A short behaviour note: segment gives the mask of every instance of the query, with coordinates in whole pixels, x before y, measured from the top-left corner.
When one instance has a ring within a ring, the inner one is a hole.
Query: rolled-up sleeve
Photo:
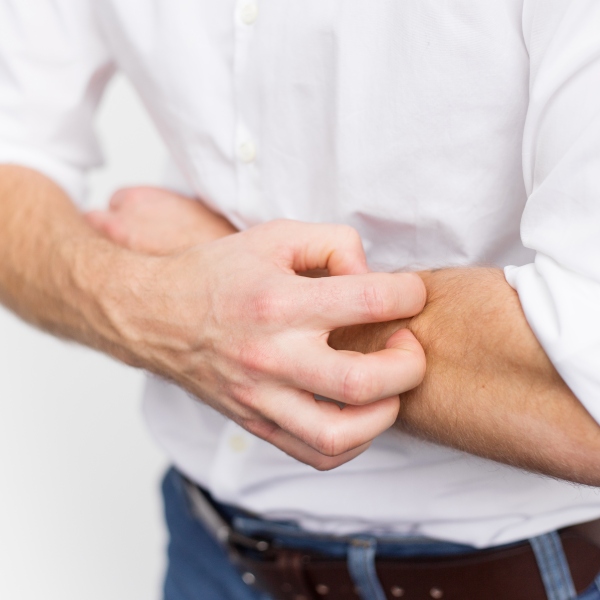
[[[20,164],[40,171],[58,183],[78,203],[85,197],[86,171],[102,163],[102,158],[93,129],[93,114],[103,91],[114,70],[110,56],[98,26],[91,0],[0,0],[0,163]]]
[[[524,135],[524,174],[529,196],[522,218],[521,233],[524,245],[537,251],[534,263],[518,267],[507,267],[505,273],[508,281],[517,291],[528,322],[560,375],[593,417],[600,423],[600,3],[596,0],[554,3],[554,10],[545,10],[546,2],[531,2],[532,9],[525,14],[525,33],[531,60],[530,104]]]

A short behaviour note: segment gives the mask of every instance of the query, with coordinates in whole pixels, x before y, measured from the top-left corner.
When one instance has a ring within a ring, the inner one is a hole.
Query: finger
[[[402,330],[391,336],[386,349],[368,354],[334,350],[325,345],[314,344],[311,348],[294,348],[295,364],[293,373],[287,375],[290,386],[301,389],[307,389],[316,394],[342,402],[354,405],[363,405],[403,393],[419,385],[424,378],[426,363],[423,348],[409,330]]]
[[[133,187],[123,188],[116,191],[111,198],[109,204],[110,210],[120,210],[141,204],[145,204],[159,202],[163,203],[166,202],[170,203],[174,202],[190,204],[197,206],[197,201],[189,197],[181,195],[167,189],[150,186],[135,186]]]
[[[299,291],[295,295],[294,310],[296,315],[306,315],[306,321],[318,329],[328,331],[344,326],[357,324],[381,322],[411,317],[421,312],[426,302],[426,289],[420,277],[413,273],[370,273],[348,277],[333,277],[317,279],[302,279]]]
[[[149,186],[133,186],[135,187],[122,188],[114,192],[109,202],[109,210],[119,210],[128,205],[141,200],[147,200],[152,199],[162,195],[169,197],[171,193],[162,189]]]
[[[105,228],[110,216],[104,211],[98,210],[86,212],[83,216],[86,222],[94,229],[99,232],[104,233]]]
[[[265,234],[276,247],[284,253],[285,266],[296,272],[303,272],[315,269],[327,269],[331,275],[359,274],[369,272],[364,250],[360,236],[354,228],[346,225],[318,224],[295,221],[277,220],[255,228],[257,236]]]
[[[325,471],[338,467],[355,458],[369,448],[370,442],[336,456],[327,456],[310,447],[306,444],[281,428],[272,422],[255,420],[245,428],[251,433],[275,446],[293,458],[318,470]]]
[[[398,414],[400,401],[398,396],[385,399],[363,406],[347,406],[340,408],[336,403],[315,399],[312,393],[296,390],[282,390],[277,393],[271,394],[261,402],[260,411],[262,415],[321,454],[332,457],[344,454],[368,443],[394,424]]]
[[[118,210],[128,199],[134,188],[123,188],[114,192],[109,202],[109,208],[112,210]]]
[[[105,211],[93,211],[83,215],[87,222],[97,231],[109,239],[117,244],[128,247],[132,247],[131,231],[121,221],[117,216]]]
[[[361,454],[370,446],[371,439],[361,445],[333,456],[320,452],[264,416],[257,409],[242,405],[236,402],[231,403],[226,400],[218,409],[228,418],[238,423],[249,432],[263,440],[268,442],[294,458],[319,470],[329,470],[337,467],[351,460]],[[304,402],[303,393],[310,402],[315,402],[313,394],[293,390],[282,390],[270,396],[274,399],[278,399],[281,405],[285,405],[284,399],[289,400],[291,396],[298,395],[300,400]],[[398,412],[398,405],[392,411],[394,420]],[[322,403],[336,407],[332,403]],[[395,399],[397,404],[399,399]]]
[[[369,443],[337,456],[326,456],[309,447],[292,436],[279,429],[274,435],[271,442],[287,454],[306,464],[320,471],[327,471],[338,467],[354,459],[368,449],[371,443]]]

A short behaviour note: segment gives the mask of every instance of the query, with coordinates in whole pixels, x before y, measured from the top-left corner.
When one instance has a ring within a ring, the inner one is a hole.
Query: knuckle
[[[268,442],[273,438],[277,428],[275,424],[261,419],[253,418],[255,419],[246,419],[241,422],[241,426],[250,433]]]
[[[317,437],[315,443],[315,448],[322,456],[331,458],[339,456],[348,450],[347,446],[346,437],[343,431],[337,426],[332,424],[328,424],[322,428]]]
[[[254,343],[246,343],[241,346],[238,353],[238,362],[245,370],[251,374],[266,373],[271,371],[273,367],[273,360],[271,354],[265,345]]]
[[[242,405],[243,407],[255,410],[258,404],[258,399],[256,391],[250,387],[240,387],[235,390],[234,397],[238,404]]]
[[[360,234],[357,229],[351,226],[347,225],[342,225],[344,235],[347,241],[353,245],[360,246],[362,247],[362,239]]]
[[[366,370],[359,366],[353,365],[347,371],[344,377],[343,383],[342,394],[344,401],[351,404],[363,404],[374,399],[374,383],[372,375]]]
[[[366,316],[374,321],[380,321],[385,319],[386,315],[386,309],[389,302],[385,291],[381,287],[374,285],[368,285],[364,287],[362,297]]]
[[[272,324],[286,321],[289,314],[290,306],[290,300],[289,296],[271,289],[266,289],[255,293],[248,305],[248,309],[252,318],[260,323]]]
[[[345,462],[344,460],[334,459],[325,456],[321,458],[317,458],[310,464],[316,471],[324,472],[332,470],[336,468]]]

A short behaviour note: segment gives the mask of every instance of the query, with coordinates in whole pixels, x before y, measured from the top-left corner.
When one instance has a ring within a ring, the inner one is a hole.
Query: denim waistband
[[[348,569],[362,600],[385,600],[386,596],[381,587],[375,567],[375,557],[405,558],[466,555],[483,551],[472,546],[422,537],[360,533],[340,536],[316,533],[302,529],[296,522],[264,519],[236,507],[215,501],[209,494],[202,490],[204,496],[234,531],[247,538],[264,539],[272,547],[311,551],[327,557],[342,558],[347,561]],[[533,539],[487,548],[483,552],[531,544],[545,589],[549,600],[575,600],[576,594],[569,567],[558,532],[549,532]],[[596,590],[600,584],[598,579],[594,585]]]
[[[375,540],[377,547],[377,556],[403,558],[427,556],[446,556],[466,554],[480,551],[473,546],[429,538],[421,536],[392,534],[377,535],[363,532],[345,535],[326,534],[304,530],[295,521],[266,520],[236,507],[218,502],[208,494],[204,492],[214,506],[236,532],[252,538],[265,538],[273,544],[282,547],[315,551],[325,556],[339,558],[347,556],[350,547],[361,544],[366,540]],[[498,549],[516,546],[524,542],[517,542],[498,546],[488,549]]]

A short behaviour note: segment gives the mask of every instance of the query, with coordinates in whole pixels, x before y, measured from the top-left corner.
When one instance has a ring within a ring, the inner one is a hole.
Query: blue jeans
[[[169,562],[164,587],[164,600],[273,600],[267,595],[259,592],[244,582],[240,573],[230,562],[226,553],[191,513],[181,475],[172,468],[163,479],[163,491],[166,519],[170,535],[168,552]],[[274,523],[248,517],[234,508],[222,506],[221,508],[233,522],[238,531],[250,536],[265,532],[286,546],[312,549],[328,555],[347,559],[350,573],[365,600],[386,600],[373,566],[375,555],[388,557],[443,556],[473,552],[473,547],[424,539],[374,539],[364,535],[356,536],[354,544],[333,539],[316,539],[289,523]],[[531,540],[546,588],[549,600],[600,600],[600,576],[583,594],[576,595],[558,536],[553,532]]]

